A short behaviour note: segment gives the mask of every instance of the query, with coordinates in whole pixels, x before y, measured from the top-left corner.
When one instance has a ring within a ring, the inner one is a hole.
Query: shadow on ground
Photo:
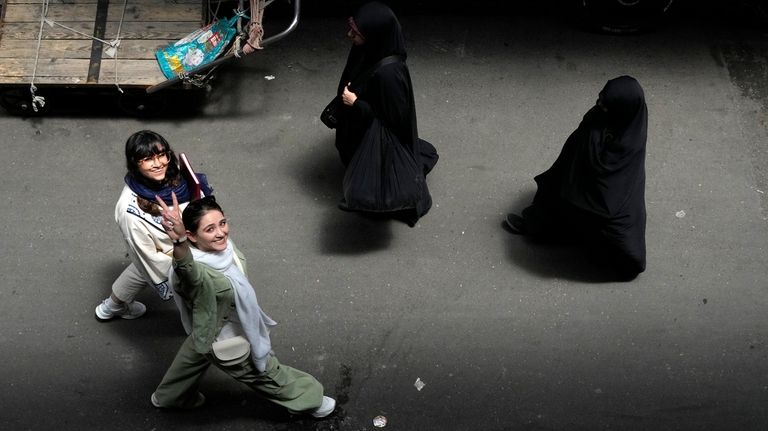
[[[337,206],[342,197],[342,187],[344,172],[331,138],[316,144],[315,150],[302,153],[295,163],[295,177],[307,195],[313,197],[326,207],[317,229],[319,233],[319,248],[323,254],[355,255],[388,248],[392,240],[391,219],[380,216],[342,211]]]
[[[606,259],[602,250],[598,249],[589,243],[581,242],[559,243],[543,241],[512,233],[502,220],[500,227],[509,233],[507,255],[511,263],[543,278],[557,278],[588,283],[606,283],[622,281],[630,281],[618,271],[606,264]],[[511,213],[519,214],[533,201],[534,191],[519,198],[511,207]]]

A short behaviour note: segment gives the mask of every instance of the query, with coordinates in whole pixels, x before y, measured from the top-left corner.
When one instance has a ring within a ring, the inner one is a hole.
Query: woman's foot
[[[116,317],[120,317],[124,319],[135,319],[143,315],[146,311],[146,306],[138,301],[133,301],[129,303],[115,304],[109,297],[96,307],[95,314],[98,321],[106,321]]]
[[[197,392],[194,400],[188,401],[180,406],[176,407],[177,408],[189,410],[198,408],[204,405],[206,401],[206,398],[201,392]],[[153,406],[157,408],[168,408],[165,406],[161,405],[154,392],[152,394],[150,399]]]
[[[311,412],[311,415],[316,418],[323,418],[331,414],[334,410],[336,405],[336,401],[332,398],[327,396],[323,396],[322,403],[320,407],[315,410]]]
[[[522,217],[512,213],[511,213],[506,216],[505,225],[511,233],[521,235],[525,235],[526,233],[524,225],[524,220]]]

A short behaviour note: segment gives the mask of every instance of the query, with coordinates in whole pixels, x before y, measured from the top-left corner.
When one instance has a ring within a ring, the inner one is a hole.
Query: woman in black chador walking
[[[343,210],[384,213],[413,225],[430,209],[431,199],[425,177],[437,162],[438,156],[434,146],[418,137],[416,114],[411,79],[407,65],[404,39],[399,22],[390,8],[378,2],[371,2],[360,7],[356,14],[348,19],[349,29],[347,34],[353,44],[338,86],[338,92],[344,104],[336,131],[336,146],[346,170],[344,181],[344,197],[339,207]]]
[[[616,267],[625,277],[632,278],[646,269],[645,229],[646,215],[644,194],[645,184],[645,154],[647,131],[647,110],[642,87],[633,77],[622,76],[609,81],[600,93],[596,105],[587,112],[579,126],[566,141],[559,156],[550,169],[534,178],[538,187],[533,203],[522,212],[522,217],[512,214],[507,215],[506,223],[512,232],[547,240],[581,239],[602,251],[608,265]]]

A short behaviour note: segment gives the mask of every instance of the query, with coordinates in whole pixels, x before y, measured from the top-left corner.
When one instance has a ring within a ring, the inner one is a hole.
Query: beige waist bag
[[[250,345],[246,338],[242,336],[236,336],[234,337],[214,342],[212,345],[213,355],[219,360],[221,364],[227,366],[236,364],[243,361],[250,353]]]

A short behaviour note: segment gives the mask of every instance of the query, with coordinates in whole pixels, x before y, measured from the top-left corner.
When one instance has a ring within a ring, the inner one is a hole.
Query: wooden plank
[[[78,78],[74,77],[52,77],[49,76],[45,77],[35,77],[34,83],[36,86],[43,85],[50,85],[70,87],[79,87],[86,84],[86,81],[82,81]],[[19,84],[28,86],[31,81],[31,75],[27,75],[25,76],[16,76],[10,77],[0,76],[0,86],[7,85],[15,85]]]
[[[45,40],[41,43],[40,58],[50,58],[89,59],[91,51],[91,40]],[[162,40],[125,40],[120,43],[117,56],[121,59],[154,59],[154,52],[169,42]],[[23,58],[34,59],[38,41],[30,40],[12,40],[0,39],[0,58]],[[105,54],[101,56],[104,62],[112,58]]]
[[[129,1],[123,17],[123,3],[112,1],[109,7],[107,21],[119,21],[123,18],[123,22],[134,22],[138,21],[147,22],[168,21],[201,22],[201,9],[198,5],[157,3],[153,4],[135,4]],[[48,9],[47,18],[54,21],[70,22],[85,21],[93,21],[96,13],[96,4],[63,4],[51,3]],[[4,22],[9,23],[34,22],[39,24],[41,9],[40,5],[19,4],[7,6],[5,14]]]
[[[177,4],[195,4],[201,7],[203,0],[128,0],[129,4],[166,4],[170,6]],[[56,3],[61,4],[96,4],[99,0],[52,0]],[[41,0],[6,0],[6,4],[21,4],[40,5],[44,2]],[[111,0],[111,3],[119,4],[122,8],[123,0]]]
[[[58,60],[53,60],[39,61],[34,75],[42,78],[47,76],[68,77],[85,80],[89,65],[89,60],[79,59],[62,59]],[[34,59],[8,59],[0,63],[0,82],[5,82],[5,77],[18,77],[31,75],[34,69]]]
[[[133,60],[129,61],[118,61],[117,74],[119,83],[129,85],[144,85],[148,86],[157,84],[166,80],[156,60]],[[102,64],[99,82],[103,84],[108,83],[114,83],[115,77],[115,69],[114,60],[104,60]]]
[[[74,77],[57,77],[45,76],[43,77],[35,77],[34,84],[37,86],[50,85],[81,88],[91,86],[95,87],[114,86],[114,78],[96,83],[88,83],[84,80]],[[121,78],[120,87],[138,86],[144,88],[152,86],[164,81],[164,76],[161,81],[153,81],[152,79],[143,77],[129,77],[125,78]],[[0,76],[0,86],[7,85],[29,85],[32,76],[7,77]]]
[[[199,28],[199,23],[183,22],[125,22],[122,26],[120,35],[122,40],[131,39],[164,40],[175,41],[180,39]],[[0,29],[2,39],[29,40],[37,40],[39,29],[39,23],[20,23],[10,24],[6,23]],[[62,39],[66,40],[83,39],[83,36],[58,26],[50,27],[46,25],[44,29],[43,39]],[[65,22],[64,24],[88,35],[93,34],[93,23],[80,22],[72,23]],[[117,35],[118,23],[112,22],[107,24],[106,34],[109,41]]]
[[[38,62],[37,68],[35,72],[35,84],[56,83],[86,84],[90,61],[86,59],[56,59],[58,60]],[[166,80],[155,60],[118,60],[117,67],[117,74],[120,84],[150,86]],[[0,83],[29,83],[34,66],[34,59],[7,59],[0,64]],[[98,84],[113,84],[115,79],[115,65],[114,60],[105,60],[102,64]]]
[[[0,29],[2,33],[0,36],[3,40],[9,39],[20,40],[37,40],[40,28],[39,23],[4,23]],[[66,40],[73,39],[83,39],[83,36],[67,29],[56,26],[52,27],[45,25],[43,29],[43,39],[62,39]],[[93,34],[93,22],[77,22],[73,23],[62,23],[82,33],[89,34]]]
[[[75,58],[86,59],[90,58],[91,44],[90,40],[42,40],[40,48],[40,58]],[[37,41],[33,40],[22,40],[0,39],[0,58],[34,58],[37,47]]]

